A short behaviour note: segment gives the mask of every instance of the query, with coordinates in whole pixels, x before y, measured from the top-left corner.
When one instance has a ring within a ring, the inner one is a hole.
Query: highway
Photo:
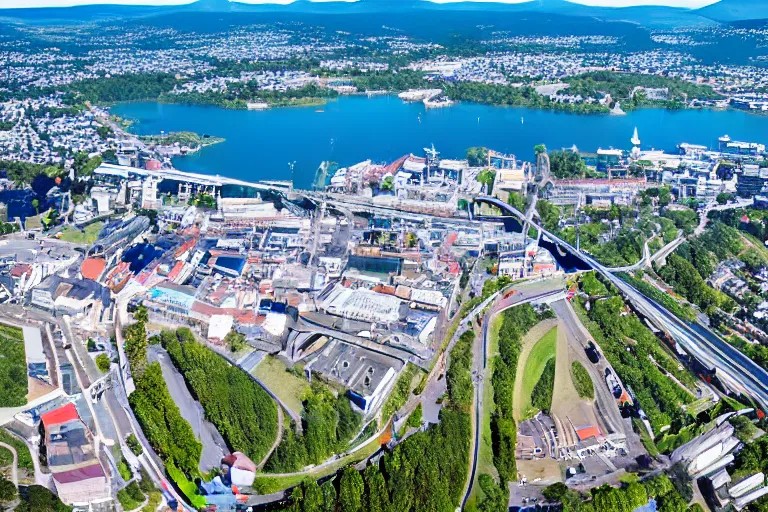
[[[619,289],[641,314],[660,329],[669,334],[676,343],[705,366],[714,371],[724,385],[736,391],[741,391],[755,399],[763,408],[768,409],[768,372],[711,331],[699,324],[690,325],[683,322],[659,304],[645,296],[630,285],[614,275],[611,270],[555,235],[531,221],[532,225],[551,240],[582,259],[586,263],[601,274]],[[524,213],[495,198],[480,195],[476,200],[489,202],[521,219],[525,219]],[[735,207],[734,205],[722,205],[710,208],[724,210],[726,206]]]

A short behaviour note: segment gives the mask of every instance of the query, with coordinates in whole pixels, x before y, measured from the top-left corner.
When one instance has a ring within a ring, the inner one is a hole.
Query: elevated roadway
[[[542,227],[531,220],[531,224],[552,241],[581,259],[611,282],[630,301],[637,311],[672,338],[683,350],[716,375],[726,387],[734,391],[743,393],[755,399],[763,409],[768,409],[768,372],[707,328],[699,324],[686,324],[659,304],[645,296],[630,285],[613,274],[612,270],[604,266],[591,257]],[[521,220],[526,218],[523,213],[498,199],[486,196],[478,196],[475,201],[486,202],[498,207]]]

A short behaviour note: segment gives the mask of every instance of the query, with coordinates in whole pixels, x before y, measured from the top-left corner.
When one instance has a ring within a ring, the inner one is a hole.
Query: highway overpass
[[[588,265],[601,274],[620,290],[631,304],[654,325],[669,335],[679,347],[716,375],[725,387],[735,392],[740,392],[755,399],[763,409],[768,409],[768,372],[706,327],[700,324],[690,324],[683,322],[661,305],[645,296],[629,284],[614,275],[611,270],[531,220],[529,224],[537,229],[550,240],[584,261]],[[522,212],[498,199],[487,196],[478,196],[474,201],[488,203],[525,222],[526,218]]]

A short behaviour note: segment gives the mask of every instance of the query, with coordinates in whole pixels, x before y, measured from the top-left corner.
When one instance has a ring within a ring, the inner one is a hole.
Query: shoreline
[[[245,106],[221,105],[212,102],[196,101],[167,101],[163,98],[148,98],[136,100],[117,102],[99,105],[100,107],[109,109],[117,105],[140,103],[156,103],[160,105],[178,105],[182,106],[215,108],[224,110],[262,112],[274,109],[313,107],[320,107],[347,97],[363,98],[372,99],[384,96],[396,96],[400,91],[376,91],[372,94],[366,91],[359,91],[354,93],[342,94],[332,98],[322,97],[315,97],[299,98],[292,102],[289,100],[285,102],[268,103],[269,107],[265,109],[249,109]],[[547,111],[560,114],[566,114],[582,116],[616,116],[612,109],[604,111],[580,111],[575,108],[560,108],[555,105],[562,105],[557,103],[546,106],[503,104],[466,100],[453,100],[453,105],[447,106],[449,108],[463,103],[498,108],[522,108],[537,111]],[[761,117],[768,116],[768,111],[750,110],[736,108],[729,105],[725,107],[709,106],[702,106],[674,108],[657,105],[643,105],[627,110],[622,106],[623,115],[630,115],[634,112],[645,110],[660,110],[668,112],[701,111],[705,110],[723,112],[730,111],[741,112]],[[135,124],[138,120],[119,118],[128,122],[127,128]],[[397,98],[405,103],[415,103],[402,100]]]

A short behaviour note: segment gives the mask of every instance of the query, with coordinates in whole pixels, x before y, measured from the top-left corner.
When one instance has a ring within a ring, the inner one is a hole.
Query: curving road
[[[514,285],[491,297],[482,304],[487,305],[493,301],[488,311],[483,318],[482,336],[476,337],[473,346],[472,378],[475,386],[473,402],[475,406],[472,446],[472,459],[469,478],[466,485],[461,507],[463,510],[472,493],[477,475],[477,467],[479,455],[480,439],[484,405],[483,401],[484,385],[483,374],[487,366],[488,350],[488,328],[495,315],[513,307],[530,302],[538,302],[556,299],[563,293],[564,283],[560,278],[535,282],[533,281]],[[476,315],[486,309],[484,307],[471,312]],[[467,323],[472,320],[475,316],[466,316]],[[512,295],[507,295],[509,290],[516,290]]]
[[[700,324],[690,324],[684,323],[662,306],[645,296],[630,285],[617,277],[607,268],[588,255],[578,250],[567,242],[531,221],[531,224],[556,243],[581,259],[617,287],[639,312],[660,329],[669,334],[673,340],[689,354],[718,375],[721,381],[729,388],[740,391],[756,399],[764,409],[768,409],[768,372],[707,328]],[[520,219],[525,218],[523,213],[498,199],[486,196],[479,196],[475,200],[489,202]],[[724,205],[709,208],[719,210],[740,206],[741,202],[734,205]]]
[[[13,457],[13,461],[11,471],[11,479],[14,485],[18,488],[19,484],[18,475],[18,454],[16,450],[13,446],[3,442],[0,442],[0,447],[5,448],[11,452]]]

